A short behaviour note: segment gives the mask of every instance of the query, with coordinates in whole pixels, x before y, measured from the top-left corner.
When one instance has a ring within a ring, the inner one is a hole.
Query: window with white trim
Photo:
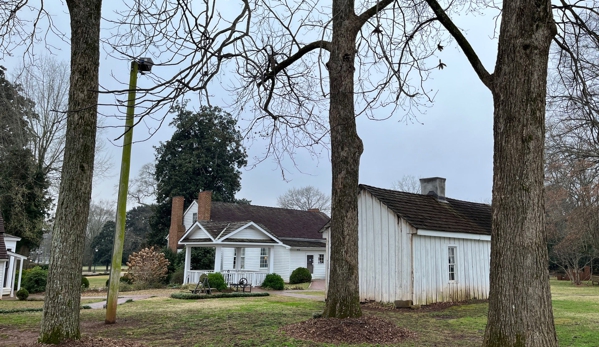
[[[240,257],[240,270],[241,270],[245,269],[245,248],[241,248]]]
[[[234,249],[233,262],[233,269],[237,270],[237,261],[239,261],[239,270],[241,270],[245,269],[245,248],[240,248],[239,256],[237,250],[239,249],[237,248]]]
[[[318,257],[318,263],[320,264],[324,264],[324,254],[319,254]]]
[[[263,268],[268,268],[268,252],[267,248],[261,248],[260,257],[260,268],[265,269]]]
[[[192,216],[192,223],[194,223],[198,221],[198,213],[193,213]]]
[[[456,280],[456,251],[457,247],[453,246],[449,246],[448,249],[448,269],[449,281],[452,282]]]

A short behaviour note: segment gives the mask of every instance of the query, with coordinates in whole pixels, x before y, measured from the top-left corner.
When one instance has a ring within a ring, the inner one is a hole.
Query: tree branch
[[[449,32],[457,42],[471,64],[481,81],[490,89],[492,88],[493,79],[493,75],[487,71],[474,50],[468,41],[442,8],[436,0],[425,0],[436,15],[439,21]]]
[[[382,0],[375,5],[370,8],[360,15],[358,17],[358,26],[361,27],[371,18],[377,14],[379,12],[395,1],[396,0]]]
[[[330,42],[325,40],[318,40],[320,41],[315,41],[306,45],[300,49],[293,55],[272,67],[272,69],[258,84],[259,87],[267,80],[272,79],[280,72],[286,68],[291,65],[296,61],[300,59],[306,54],[315,49],[324,49],[330,52]]]

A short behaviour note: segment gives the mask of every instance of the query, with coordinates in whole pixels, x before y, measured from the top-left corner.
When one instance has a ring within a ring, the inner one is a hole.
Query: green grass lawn
[[[121,339],[135,340],[151,346],[177,345],[192,346],[287,346],[291,347],[318,346],[333,346],[314,342],[295,340],[279,332],[279,328],[285,325],[310,319],[314,312],[322,312],[325,303],[318,301],[275,295],[267,297],[203,300],[177,300],[163,296],[137,301],[119,306],[117,325],[103,325],[104,310],[82,310],[83,335]],[[404,342],[400,346],[424,347],[431,346],[480,346],[484,332],[488,306],[484,301],[453,306],[442,310],[394,310],[379,306],[364,305],[364,314],[378,316],[394,322],[398,325],[416,332],[417,337]],[[587,286],[575,287],[566,282],[552,281],[554,315],[560,346],[597,346],[599,339],[599,286]],[[0,314],[0,326],[6,327],[4,334],[22,331],[38,332],[41,312]],[[26,305],[41,305],[41,302],[25,302]],[[0,302],[0,310],[9,301]],[[94,329],[87,331],[84,327],[92,325]],[[9,305],[16,305],[20,302],[13,301]]]
[[[86,276],[90,283],[90,289],[94,289],[105,288],[106,286],[106,282],[110,276],[106,275],[101,275],[99,276]]]

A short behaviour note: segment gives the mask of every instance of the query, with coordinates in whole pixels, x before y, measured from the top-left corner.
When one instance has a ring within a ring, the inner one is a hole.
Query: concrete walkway
[[[141,300],[146,299],[152,297],[151,295],[130,295],[128,296],[119,296],[117,303],[119,305],[120,305],[130,300],[133,301]],[[106,305],[106,301],[100,301],[102,302],[90,303],[82,305],[83,306],[88,306],[92,309],[104,309]],[[104,297],[84,297],[84,299],[106,298]]]
[[[324,292],[325,289],[325,280],[313,280],[308,290],[296,290],[274,291],[270,292],[273,294],[319,301],[324,301],[324,293],[322,295],[316,294],[317,295],[303,294],[309,292]],[[117,304],[120,305],[130,300],[134,301],[146,299],[152,297],[152,295],[123,295],[118,298]],[[92,309],[104,309],[106,304],[106,300],[98,302],[86,304],[82,306],[88,306]],[[105,299],[105,296],[91,297],[88,296],[81,299]],[[259,291],[263,291],[256,288]]]

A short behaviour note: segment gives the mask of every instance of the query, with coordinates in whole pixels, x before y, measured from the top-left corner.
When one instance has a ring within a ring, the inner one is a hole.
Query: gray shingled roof
[[[319,239],[323,236],[318,232],[330,219],[327,215],[321,212],[315,212],[269,207],[252,205],[216,202],[212,202],[211,211],[211,220],[215,222],[248,221],[252,221],[262,226],[268,231],[278,238],[294,238]]]
[[[458,232],[491,235],[491,205],[470,202],[447,198],[445,203],[438,201],[435,196],[409,193],[379,188],[361,184],[360,189],[368,191],[395,213],[417,229],[421,229],[437,231]]]
[[[8,260],[9,258],[7,253],[6,246],[4,240],[5,231],[4,226],[4,221],[2,217],[2,215],[0,212],[0,260]]]

